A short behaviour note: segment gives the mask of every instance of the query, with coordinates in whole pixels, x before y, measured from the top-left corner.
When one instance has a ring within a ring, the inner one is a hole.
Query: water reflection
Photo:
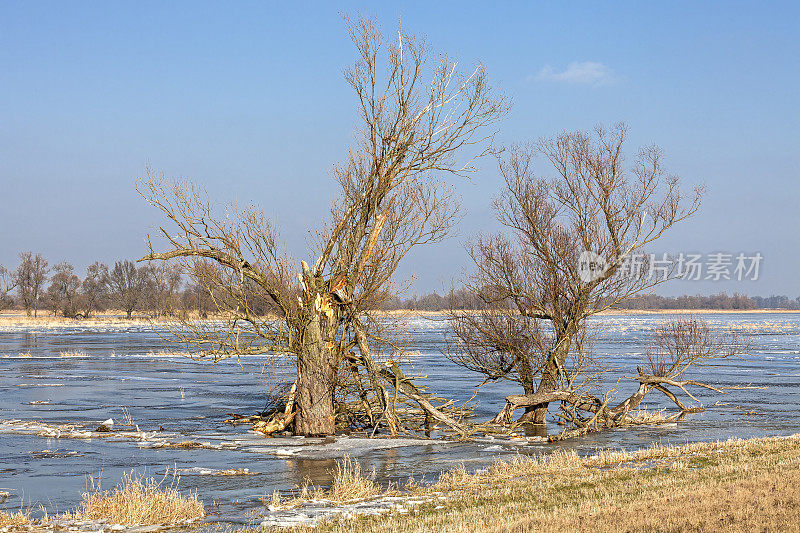
[[[337,464],[335,459],[303,459],[299,458],[292,461],[286,461],[287,471],[294,480],[295,485],[300,486],[306,481],[313,485],[320,486],[329,486],[331,483],[335,474]]]
[[[548,428],[547,424],[543,424],[523,423],[522,426],[525,436],[532,437],[548,437]]]

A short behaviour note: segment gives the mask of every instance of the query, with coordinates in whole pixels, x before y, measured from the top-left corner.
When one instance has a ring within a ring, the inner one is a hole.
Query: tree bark
[[[303,332],[302,350],[298,357],[297,370],[298,374],[296,395],[297,413],[295,420],[295,434],[306,436],[326,436],[335,434],[335,418],[334,391],[336,386],[339,361],[334,340],[338,323],[335,310],[330,305],[330,295],[313,290],[316,286],[314,275],[306,263],[302,261],[306,299],[306,312],[310,318]]]
[[[296,401],[298,410],[295,420],[295,434],[306,436],[326,436],[335,434],[335,411],[333,397],[333,390],[336,380],[336,366],[328,350],[328,357],[321,360],[308,357],[301,357],[298,362],[298,381]]]
[[[555,347],[549,355],[542,372],[542,376],[538,387],[535,393],[545,395],[558,389],[559,368],[563,367],[565,361],[569,351],[571,340],[567,335],[558,340]],[[524,414],[520,417],[519,422],[541,425],[545,425],[548,408],[548,403],[543,403],[539,405],[527,406]]]
[[[541,411],[541,405],[524,407],[525,411],[519,419],[518,422],[543,425],[543,422],[535,422],[537,413],[537,409]],[[533,383],[525,383],[523,386],[525,396],[530,396],[536,393]],[[546,417],[547,409],[546,406],[543,410]]]

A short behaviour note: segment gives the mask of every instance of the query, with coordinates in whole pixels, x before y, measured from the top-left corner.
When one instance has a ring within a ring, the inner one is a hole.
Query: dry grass
[[[338,502],[342,502],[365,499],[381,493],[382,489],[374,480],[374,474],[369,476],[364,473],[359,462],[350,458],[349,456],[345,456],[341,461],[337,461],[337,467],[331,487],[325,494],[326,498]]]
[[[34,522],[30,517],[28,513],[21,511],[11,513],[5,512],[0,510],[0,528],[10,528],[26,526],[33,524]]]
[[[0,315],[0,325],[29,326],[72,326],[76,324],[131,325],[140,325],[156,323],[168,323],[177,321],[176,317],[162,317],[154,318],[140,314],[135,315],[130,319],[124,318],[124,311],[114,310],[108,310],[86,319],[73,319],[43,314],[35,318],[26,316],[23,311],[15,310],[4,310]],[[716,309],[667,309],[663,310],[605,310],[600,315],[667,315],[706,314],[747,314],[800,313],[800,310],[782,309],[778,310],[766,309],[735,310]],[[441,316],[447,315],[447,311],[397,310],[392,311],[378,311],[382,315],[397,317]],[[194,320],[209,321],[218,320],[222,317],[210,315],[205,319],[201,319],[194,313],[189,317]]]
[[[629,418],[626,422],[631,425],[639,425],[660,424],[672,421],[669,417],[671,415],[665,415],[666,409],[651,412],[642,409],[638,409],[628,413]]]
[[[209,448],[210,446],[204,444],[199,442],[193,441],[182,441],[180,442],[165,442],[161,444],[160,448],[181,449],[192,449]]]
[[[249,476],[255,474],[246,468],[239,468],[237,469],[230,469],[222,470],[214,474],[218,476]]]
[[[278,509],[291,509],[313,500],[326,500],[338,503],[345,503],[364,500],[380,495],[394,494],[398,493],[391,486],[384,491],[374,480],[375,473],[366,474],[357,460],[346,456],[341,460],[337,460],[337,466],[331,485],[327,490],[323,490],[319,487],[312,487],[308,478],[300,487],[296,496],[284,501],[278,491],[273,492],[268,502],[268,507],[273,510]]]
[[[794,437],[728,441],[720,443],[702,443],[673,447],[657,446],[633,452],[605,451],[584,459],[571,452],[557,452],[545,457],[520,458],[504,463],[496,463],[475,475],[461,469],[443,474],[439,482],[431,487],[415,490],[412,495],[428,495],[437,500],[405,514],[325,523],[317,526],[314,531],[405,532],[446,531],[450,532],[559,531],[747,531],[800,531],[800,434]]]
[[[133,419],[127,407],[123,406],[122,411],[121,421],[120,425],[128,427],[135,427]]]
[[[712,314],[762,314],[785,313],[800,313],[799,309],[644,309],[640,310],[632,309],[610,309],[602,311],[599,315],[665,315]]]
[[[81,508],[69,517],[80,520],[105,520],[111,523],[145,525],[172,524],[194,521],[205,516],[203,503],[198,500],[195,494],[184,496],[176,487],[174,483],[166,485],[153,479],[128,474],[124,476],[122,483],[112,491],[95,490],[94,492],[84,494]]]
[[[62,358],[82,358],[87,356],[84,352],[78,351],[63,351],[58,354]]]

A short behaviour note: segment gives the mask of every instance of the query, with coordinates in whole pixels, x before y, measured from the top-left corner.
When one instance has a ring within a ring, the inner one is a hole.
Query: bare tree
[[[148,275],[146,266],[141,267],[137,267],[135,263],[128,260],[116,262],[113,268],[109,273],[106,279],[106,286],[116,305],[126,312],[126,317],[130,319],[134,310],[141,304],[145,296],[148,286]]]
[[[314,260],[298,262],[281,250],[276,229],[260,212],[252,208],[230,214],[230,218],[214,217],[208,198],[194,186],[179,184],[170,187],[149,171],[139,190],[151,204],[161,209],[174,227],[161,230],[170,250],[156,253],[152,246],[143,261],[182,259],[185,269],[213,299],[216,313],[228,323],[223,332],[188,324],[188,333],[182,338],[216,360],[236,354],[278,352],[297,358],[295,413],[287,412],[283,427],[293,418],[294,432],[301,435],[327,435],[335,432],[337,415],[335,397],[343,378],[338,371],[342,364],[351,365],[354,391],[363,388],[379,408],[367,417],[397,430],[388,385],[404,398],[412,398],[431,417],[463,431],[459,424],[442,413],[400,370],[394,359],[379,367],[372,352],[395,347],[371,314],[390,293],[393,273],[412,247],[441,240],[451,229],[458,206],[451,189],[437,179],[437,175],[462,175],[473,170],[471,159],[461,160],[464,155],[481,156],[487,152],[497,122],[507,109],[506,103],[490,86],[482,65],[463,73],[449,58],[435,54],[423,41],[403,31],[385,41],[372,19],[346,22],[360,59],[344,76],[356,93],[361,124],[356,142],[344,162],[334,168],[333,175],[341,190],[326,224],[316,230]],[[254,309],[265,306],[275,315],[263,317]]]
[[[12,303],[9,293],[15,288],[16,284],[13,273],[9,271],[2,265],[0,265],[0,310],[8,306]]]
[[[208,312],[215,307],[213,300],[205,288],[200,284],[194,281],[187,285],[181,296],[181,309],[180,316],[187,317],[196,314],[198,318],[203,319],[208,318]],[[190,274],[190,279],[194,277]]]
[[[31,251],[20,253],[20,264],[13,274],[13,280],[24,308],[28,317],[32,314],[36,318],[40,296],[49,272],[48,263],[40,254],[33,255]]]
[[[86,275],[81,285],[81,306],[84,318],[88,318],[94,313],[101,308],[102,303],[106,296],[108,288],[107,283],[109,277],[108,266],[100,262],[96,262],[87,267]]]
[[[68,318],[75,318],[78,312],[78,299],[81,282],[77,275],[74,274],[74,267],[69,263],[65,261],[57,264],[52,268],[54,273],[51,278],[51,283],[47,290],[47,294],[54,316],[59,313]]]
[[[152,314],[156,317],[169,315],[178,305],[177,297],[182,284],[182,273],[179,265],[164,263],[153,263],[149,268],[148,273],[150,280],[150,306]]]
[[[525,394],[508,398],[506,408],[495,420],[507,423],[518,406],[527,409],[520,422],[544,424],[549,402],[562,402],[598,413],[607,407],[603,399],[580,392],[599,383],[601,374],[609,369],[592,357],[588,344],[587,318],[669,278],[674,271],[652,279],[642,250],[675,224],[691,216],[700,206],[701,188],[685,200],[675,176],[668,176],[662,166],[662,152],[656,147],[641,148],[631,163],[626,165],[623,148],[627,130],[622,124],[609,131],[598,127],[593,135],[581,132],[563,133],[554,138],[541,140],[533,146],[512,148],[499,165],[505,181],[505,192],[493,203],[499,220],[509,231],[476,239],[468,249],[477,269],[467,283],[490,310],[479,314],[451,311],[454,339],[449,356],[458,364],[486,375],[488,379],[511,379],[520,383]],[[538,155],[555,171],[553,177],[543,177],[533,172]],[[643,374],[641,396],[657,383]],[[638,401],[632,399],[612,412],[625,412]],[[697,346],[708,346],[707,339],[695,339]],[[644,261],[631,269],[634,259]],[[609,402],[613,395],[608,392],[604,396]]]
[[[713,333],[705,321],[691,317],[665,322],[656,327],[648,342],[645,364],[637,367],[635,376],[618,376],[613,386],[606,385],[606,389],[601,395],[593,394],[592,388],[585,385],[593,381],[594,389],[602,388],[598,375],[612,371],[607,365],[576,387],[575,382],[580,373],[572,373],[570,383],[550,392],[508,396],[504,407],[492,422],[504,424],[511,424],[513,412],[516,408],[538,406],[544,401],[560,401],[561,409],[557,416],[566,427],[562,434],[550,439],[555,440],[584,434],[589,431],[638,423],[642,416],[635,411],[650,391],[660,391],[678,408],[673,414],[663,417],[662,421],[681,420],[686,414],[704,411],[703,403],[689,389],[701,390],[705,389],[724,394],[729,387],[715,386],[686,376],[687,370],[696,372],[703,363],[740,355],[750,348],[738,335],[731,332]],[[623,379],[637,383],[636,389],[621,401],[614,400],[618,386]],[[646,415],[643,419],[647,424],[655,419]],[[681,392],[686,398],[681,401]]]

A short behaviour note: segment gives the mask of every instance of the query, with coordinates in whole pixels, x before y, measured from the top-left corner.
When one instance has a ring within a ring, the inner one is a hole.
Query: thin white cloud
[[[535,76],[535,80],[542,81],[561,82],[565,83],[590,85],[595,86],[608,85],[614,83],[617,79],[613,71],[603,63],[588,61],[582,62],[571,62],[564,71],[559,72],[548,65],[542,68],[539,73]]]

